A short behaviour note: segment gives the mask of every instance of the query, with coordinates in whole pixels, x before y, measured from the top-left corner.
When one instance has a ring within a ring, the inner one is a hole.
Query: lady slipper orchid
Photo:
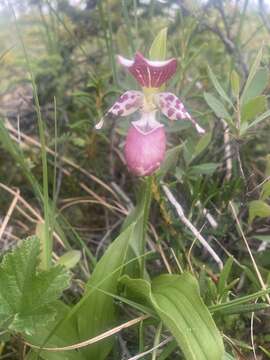
[[[160,92],[161,86],[175,74],[177,66],[177,62],[175,58],[164,61],[151,61],[145,58],[141,53],[137,52],[133,61],[118,55],[119,63],[131,73],[142,87],[142,91],[129,90],[122,94],[120,97],[108,111],[105,116],[110,114],[119,117],[127,116],[138,110],[141,115],[139,120],[133,121],[131,126],[128,131],[125,146],[125,157],[128,167],[133,174],[140,176],[144,176],[152,174],[160,165],[164,159],[166,147],[166,138],[164,126],[156,120],[156,113],[159,109],[169,120],[189,120],[200,134],[205,132],[189,114],[180,100],[173,93],[167,92]],[[96,129],[100,129],[103,125],[104,121],[104,116],[96,126]]]

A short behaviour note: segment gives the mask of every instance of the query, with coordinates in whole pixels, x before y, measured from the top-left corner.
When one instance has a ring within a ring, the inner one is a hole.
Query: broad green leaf
[[[207,133],[201,137],[195,147],[193,154],[193,159],[197,157],[199,155],[207,148],[211,141],[212,133],[210,132],[208,133]]]
[[[233,70],[231,74],[231,87],[233,95],[237,98],[239,96],[240,90],[240,80],[239,76],[235,70]]]
[[[131,289],[136,296],[152,305],[164,324],[171,332],[174,336],[186,359],[189,360],[222,360],[224,355],[224,348],[221,336],[207,308],[204,304],[199,293],[199,288],[196,280],[192,275],[185,273],[181,275],[162,275],[153,280],[152,284],[142,279],[132,279],[126,276],[121,279],[121,282]]]
[[[0,324],[5,325],[8,329],[26,334],[32,334],[38,329],[54,319],[56,315],[55,302],[61,295],[64,289],[68,288],[69,282],[69,276],[66,270],[60,266],[56,266],[47,271],[37,272],[39,262],[40,244],[36,237],[32,237],[25,240],[13,251],[5,255],[0,267]]]
[[[241,110],[241,122],[248,122],[253,119],[257,116],[264,112],[267,108],[267,100],[265,96],[261,95],[251,99],[246,103],[243,106]]]
[[[71,269],[77,265],[81,258],[81,252],[77,250],[71,250],[67,252],[58,259],[56,263],[57,265],[61,265],[67,268],[67,269]]]
[[[260,196],[261,201],[262,200],[265,200],[269,198],[270,196],[270,181],[267,181],[267,182],[263,184],[262,189]]]
[[[85,293],[80,301],[77,305],[78,331],[81,341],[95,336],[107,330],[115,325],[116,317],[116,312],[113,297],[106,294],[98,289],[100,289],[111,294],[115,294],[119,277],[121,273],[123,265],[126,259],[127,250],[134,231],[134,224],[132,224],[125,230],[119,236],[109,247],[96,266],[87,284]],[[90,346],[82,350],[86,358],[98,360],[105,359],[113,346],[114,338],[109,338]]]
[[[225,120],[229,119],[230,120],[231,118],[228,112],[224,106],[216,97],[209,93],[205,92],[204,95],[205,100],[209,106],[214,112],[218,118],[225,119]]]
[[[167,39],[167,28],[165,28],[161,30],[155,38],[153,42],[149,51],[149,56],[150,60],[154,60],[161,61],[166,59]]]
[[[158,178],[162,179],[170,170],[170,169],[175,167],[177,163],[182,146],[182,144],[180,144],[171,149],[166,152],[165,160],[164,161],[161,165],[159,170],[158,170],[156,174]]]
[[[208,66],[208,70],[209,76],[217,92],[220,96],[223,99],[232,106],[234,106],[233,105],[230,99],[218,81],[216,77],[211,69],[209,65]]]
[[[209,175],[213,174],[216,170],[218,168],[219,164],[213,163],[207,163],[203,164],[197,165],[191,167],[189,170],[189,174],[192,175]]]
[[[249,224],[250,222],[251,224],[255,217],[265,218],[270,217],[270,205],[269,205],[263,201],[259,200],[254,200],[249,203]]]

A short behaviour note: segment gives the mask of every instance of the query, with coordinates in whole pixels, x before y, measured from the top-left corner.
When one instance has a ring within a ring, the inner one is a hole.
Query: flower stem
[[[144,184],[143,204],[143,226],[142,237],[140,245],[141,245],[140,254],[144,254],[146,246],[147,230],[148,226],[148,222],[151,204],[152,196],[152,190],[153,176],[148,176]],[[145,270],[145,257],[142,257],[140,267],[140,274],[142,278],[144,278]]]

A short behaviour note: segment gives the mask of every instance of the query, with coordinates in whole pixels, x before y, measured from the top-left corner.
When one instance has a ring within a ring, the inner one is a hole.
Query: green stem
[[[144,186],[143,199],[143,226],[142,239],[140,244],[141,246],[140,250],[140,254],[144,254],[146,246],[147,231],[148,225],[149,214],[151,205],[152,195],[152,189],[153,177],[149,175],[146,179]],[[145,258],[144,256],[141,260],[141,264],[140,273],[142,278],[144,278],[145,270]]]

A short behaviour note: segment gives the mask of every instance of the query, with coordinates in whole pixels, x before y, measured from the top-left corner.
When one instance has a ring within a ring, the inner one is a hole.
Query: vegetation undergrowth
[[[19,2],[7,1],[0,7],[1,81],[0,105],[1,197],[0,248],[0,359],[55,360],[149,359],[154,360],[178,359],[197,360],[270,359],[269,333],[270,280],[269,243],[270,193],[268,40],[270,32],[270,11],[264,2],[239,1],[175,2],[124,0],[86,1],[23,0]]]

